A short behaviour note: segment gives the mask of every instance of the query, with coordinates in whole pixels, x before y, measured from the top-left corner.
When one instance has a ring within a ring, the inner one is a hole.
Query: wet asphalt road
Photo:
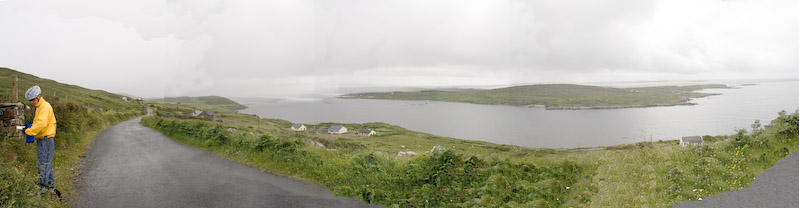
[[[139,118],[121,122],[100,133],[88,151],[79,181],[77,207],[263,207],[381,207],[374,205],[367,205],[361,200],[333,196],[327,188],[302,182],[294,179],[262,172],[258,169],[246,166],[170,140],[160,133],[141,125]]]
[[[675,207],[709,207],[732,208],[779,207],[792,208],[799,207],[799,154],[791,154],[777,162],[774,166],[768,169],[762,174],[755,177],[749,188],[719,194],[715,196],[707,197],[700,201],[690,201],[673,205]]]

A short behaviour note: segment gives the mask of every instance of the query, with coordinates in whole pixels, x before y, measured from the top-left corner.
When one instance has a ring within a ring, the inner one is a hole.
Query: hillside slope
[[[170,97],[159,99],[154,99],[148,100],[155,103],[180,103],[180,105],[185,105],[199,109],[210,111],[227,113],[246,108],[245,106],[238,103],[227,98],[218,96],[212,96],[190,97],[182,96],[184,97]]]
[[[131,103],[123,101],[119,95],[100,90],[87,89],[79,86],[61,83],[6,68],[0,68],[0,102],[9,102],[13,75],[18,76],[18,95],[25,105],[30,105],[24,98],[25,90],[33,85],[39,85],[43,91],[43,96],[53,107],[57,122],[57,131],[55,139],[55,154],[53,162],[57,189],[61,190],[67,200],[59,201],[49,194],[45,194],[40,197],[31,197],[39,192],[33,183],[38,180],[36,164],[36,149],[34,144],[27,144],[17,138],[0,138],[0,207],[68,207],[72,205],[75,194],[75,182],[80,158],[84,153],[85,149],[91,145],[94,135],[114,123],[132,118],[145,113],[145,108],[135,102]],[[26,110],[27,123],[33,119],[33,110]]]

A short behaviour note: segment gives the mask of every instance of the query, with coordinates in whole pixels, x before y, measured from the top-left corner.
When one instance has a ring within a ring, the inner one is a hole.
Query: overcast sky
[[[146,97],[216,95],[235,97],[292,97],[334,93],[343,88],[385,86],[509,85],[539,83],[573,83],[658,80],[797,78],[799,57],[799,1],[761,0],[378,0],[228,0],[70,0],[0,0],[0,65],[57,81],[97,89]]]

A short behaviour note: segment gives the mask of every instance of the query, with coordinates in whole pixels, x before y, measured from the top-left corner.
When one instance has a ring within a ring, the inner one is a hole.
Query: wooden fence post
[[[18,102],[18,90],[17,83],[18,79],[17,75],[14,75],[12,81],[12,87],[11,94],[12,92],[11,100],[12,98],[11,102],[14,103]]]

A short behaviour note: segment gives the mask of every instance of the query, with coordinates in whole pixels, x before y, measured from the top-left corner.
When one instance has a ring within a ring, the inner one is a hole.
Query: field
[[[37,171],[36,150],[35,144],[25,144],[24,140],[0,137],[0,207],[69,207],[73,205],[76,194],[76,181],[79,169],[79,164],[81,156],[90,145],[94,136],[102,130],[116,122],[126,120],[145,113],[145,108],[137,103],[130,103],[120,100],[122,96],[98,90],[92,90],[73,85],[63,84],[5,68],[0,68],[0,102],[8,102],[10,97],[12,75],[17,75],[19,79],[19,96],[27,106],[31,104],[24,100],[24,93],[27,88],[35,84],[39,85],[43,91],[43,97],[53,106],[57,122],[57,131],[55,141],[54,169],[57,188],[63,193],[66,200],[60,201],[48,193],[40,196],[34,182],[38,181]],[[33,119],[33,110],[26,110],[27,123]]]
[[[733,136],[704,136],[706,145],[682,147],[675,141],[640,142],[632,144],[584,149],[549,149],[529,148],[444,137],[406,130],[401,127],[383,123],[349,124],[327,123],[307,125],[309,132],[289,131],[291,122],[274,119],[259,119],[253,115],[235,114],[220,114],[226,119],[223,124],[200,120],[153,117],[143,119],[145,125],[163,132],[173,139],[243,163],[329,187],[337,195],[357,198],[373,203],[399,207],[596,207],[667,207],[673,204],[746,187],[756,176],[791,152],[799,150],[799,114],[780,112],[777,124],[768,130],[754,124],[751,132],[740,130]],[[341,124],[352,131],[361,128],[375,129],[379,135],[373,136],[315,134],[312,130]],[[412,151],[419,154],[413,157],[397,157],[399,151]],[[443,146],[445,151],[430,151],[435,146]]]
[[[618,88],[562,84],[545,84],[543,85],[531,85],[485,90],[470,89],[456,90],[424,90],[417,92],[381,92],[348,94],[340,97],[344,98],[405,100],[427,100],[484,104],[495,104],[538,107],[544,107],[548,109],[582,109],[642,107],[679,105],[690,105],[690,99],[714,95],[714,94],[695,92],[703,89],[720,88],[728,87],[724,85],[663,86],[657,87],[627,88]]]

